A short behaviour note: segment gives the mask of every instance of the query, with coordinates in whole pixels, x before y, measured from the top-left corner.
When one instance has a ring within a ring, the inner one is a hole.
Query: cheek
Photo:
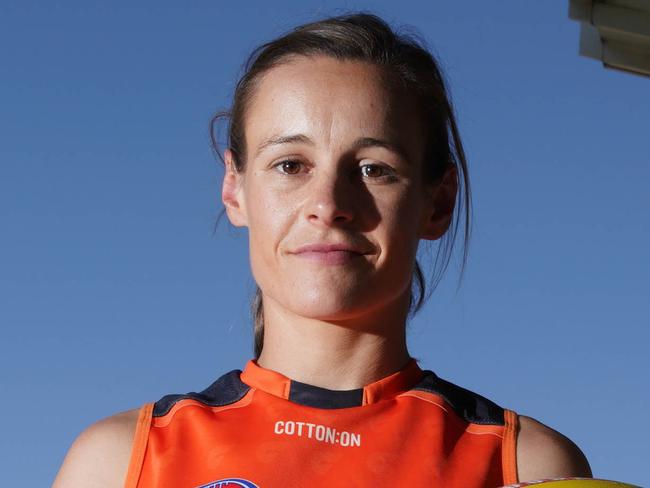
[[[248,199],[246,204],[250,247],[250,258],[254,274],[263,274],[268,268],[272,269],[278,266],[278,248],[287,232],[293,215],[293,208],[273,191],[267,188],[260,188],[248,193],[254,197]],[[263,281],[263,276],[258,277]]]
[[[396,269],[400,269],[406,277],[410,277],[410,263],[415,261],[419,240],[419,231],[420,209],[416,198],[404,198],[393,202],[391,207],[382,212],[382,234],[379,238],[382,249],[382,254],[381,258],[384,264],[394,273]]]
[[[394,245],[396,241],[399,244],[405,245],[410,242],[418,242],[419,223],[422,209],[420,200],[411,192],[406,192],[398,197],[391,200],[388,204],[383,206],[382,217],[383,226],[385,230],[388,241]]]

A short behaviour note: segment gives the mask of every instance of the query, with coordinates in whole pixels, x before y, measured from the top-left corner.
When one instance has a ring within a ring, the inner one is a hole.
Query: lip
[[[320,263],[320,264],[335,265],[352,263],[360,258],[367,253],[351,245],[340,243],[334,243],[330,244],[324,243],[315,243],[302,246],[292,253],[299,257]]]
[[[342,243],[333,243],[329,244],[325,243],[315,243],[302,246],[293,252],[294,254],[313,253],[327,253],[339,251],[344,251],[357,254],[366,254],[362,251],[354,246]]]

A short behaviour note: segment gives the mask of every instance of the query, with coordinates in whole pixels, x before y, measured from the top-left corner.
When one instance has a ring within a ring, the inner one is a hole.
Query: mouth
[[[342,243],[334,244],[317,243],[315,244],[309,244],[301,247],[291,253],[297,257],[324,264],[347,264],[358,260],[364,255],[369,253],[354,246]]]

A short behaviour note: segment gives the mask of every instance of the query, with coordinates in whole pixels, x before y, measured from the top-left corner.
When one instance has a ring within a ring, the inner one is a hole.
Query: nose
[[[307,220],[314,224],[321,224],[325,226],[341,225],[350,222],[354,219],[353,203],[354,189],[342,171],[333,170],[316,172],[307,188],[308,196],[303,209]]]

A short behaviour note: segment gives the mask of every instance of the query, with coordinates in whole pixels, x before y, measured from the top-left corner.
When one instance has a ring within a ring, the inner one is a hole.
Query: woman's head
[[[447,264],[459,221],[459,209],[453,210],[457,200],[470,208],[465,160],[442,78],[433,57],[415,41],[397,36],[383,21],[371,15],[359,14],[328,19],[299,27],[287,35],[260,47],[250,58],[246,72],[236,87],[232,111],[215,116],[212,127],[223,115],[231,115],[225,160],[228,169],[224,184],[224,201],[232,223],[249,227],[252,271],[266,299],[276,301],[298,315],[340,322],[397,301],[417,310],[424,298],[424,277],[415,259],[419,239],[442,240],[433,274],[436,283]],[[352,250],[328,255],[336,263],[310,259],[324,254],[301,253],[305,245],[344,244]],[[262,300],[258,289],[255,303],[257,356],[261,350],[263,329]],[[416,302],[411,294],[412,278],[421,293]],[[465,195],[456,199],[458,176]]]

